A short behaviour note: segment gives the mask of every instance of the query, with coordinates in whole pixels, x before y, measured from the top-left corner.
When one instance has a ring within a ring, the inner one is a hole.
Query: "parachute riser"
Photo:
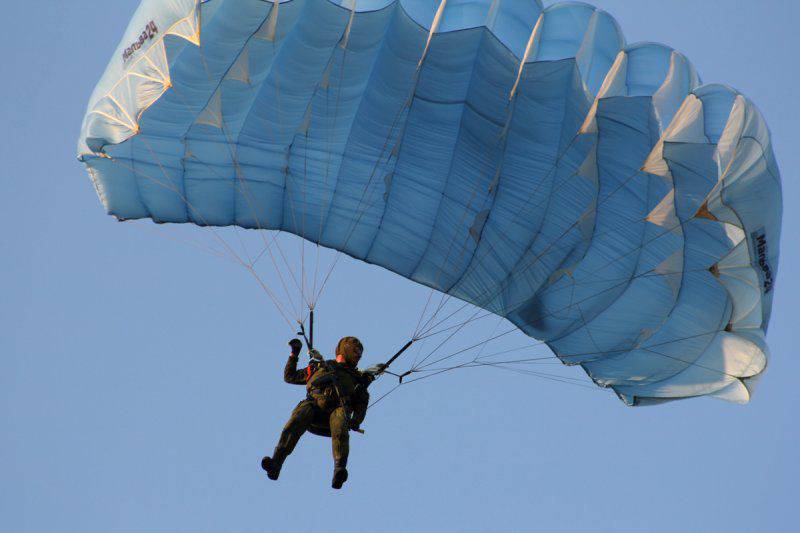
[[[403,354],[406,350],[412,346],[416,339],[411,339],[387,361],[384,365],[384,369],[379,372],[378,375],[385,373],[391,364]],[[398,377],[400,383],[402,383],[403,378],[413,372],[411,370],[401,375],[389,373]]]

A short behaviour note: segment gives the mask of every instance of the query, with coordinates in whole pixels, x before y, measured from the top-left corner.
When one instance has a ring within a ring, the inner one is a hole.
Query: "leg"
[[[282,432],[276,449],[282,449],[286,455],[291,454],[300,438],[310,426],[314,417],[315,406],[310,400],[303,400],[296,406],[291,415]]]
[[[329,421],[331,430],[331,434],[334,463],[334,474],[332,487],[336,489],[340,488],[347,479],[348,474],[346,468],[349,452],[349,419],[343,407],[337,407],[330,415]]]
[[[291,454],[300,438],[313,421],[315,410],[314,403],[308,400],[303,400],[296,406],[291,415],[282,432],[272,457],[267,456],[262,459],[262,467],[267,473],[270,479],[277,480],[283,463],[286,457]]]

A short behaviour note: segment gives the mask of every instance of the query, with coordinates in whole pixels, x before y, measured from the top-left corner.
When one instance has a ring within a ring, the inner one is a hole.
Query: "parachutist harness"
[[[344,395],[342,394],[336,369],[332,368],[329,362],[325,360],[321,354],[313,348],[314,334],[314,309],[310,307],[309,316],[309,331],[306,332],[303,321],[298,321],[299,327],[297,334],[302,336],[306,343],[311,360],[310,364],[315,364],[327,371],[327,375],[322,378],[322,391],[330,383],[339,401],[339,405],[343,408],[348,426],[351,429],[361,434],[365,433],[363,429],[356,429],[352,428],[352,418],[350,410]],[[388,373],[398,378],[401,384],[404,377],[412,373],[412,371],[408,371],[403,374],[395,374],[388,371],[388,367],[406,351],[414,343],[416,339],[411,339],[390,358],[383,364],[383,368],[375,375],[375,379],[383,373]],[[363,386],[359,383],[357,387]],[[313,370],[309,376],[313,375]]]
[[[300,331],[297,333],[304,338],[311,358],[311,365],[315,362],[328,373],[321,379],[325,380],[322,384],[324,389],[329,381],[334,390],[340,406],[343,409],[347,424],[348,429],[364,434],[364,430],[359,428],[357,429],[352,427],[352,418],[350,410],[344,395],[342,393],[337,372],[313,347],[314,308],[311,308],[309,316],[309,333],[307,336],[303,323],[299,321]]]

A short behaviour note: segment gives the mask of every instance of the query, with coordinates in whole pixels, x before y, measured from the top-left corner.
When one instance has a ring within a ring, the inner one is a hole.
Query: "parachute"
[[[143,0],[91,98],[77,147],[106,211],[118,219],[282,231],[375,265],[505,318],[530,337],[542,340],[563,363],[581,366],[597,385],[612,389],[629,406],[708,395],[744,404],[768,360],[766,337],[778,265],[782,190],[767,125],[756,107],[740,93],[724,85],[703,85],[689,60],[665,44],[628,44],[611,15],[584,3],[560,3],[544,9],[539,0]]]

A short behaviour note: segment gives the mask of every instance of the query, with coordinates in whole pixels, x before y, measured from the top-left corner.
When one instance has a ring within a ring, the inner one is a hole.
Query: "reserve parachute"
[[[563,364],[580,365],[593,380],[632,406],[706,395],[747,403],[754,379],[765,369],[769,355],[765,339],[777,274],[781,217],[781,184],[767,125],[750,100],[725,85],[703,85],[689,60],[665,44],[627,44],[613,17],[584,3],[559,3],[545,9],[538,0],[143,0],[91,98],[79,140],[79,151],[107,213],[119,218],[285,232],[378,266],[505,318],[530,337],[544,341]]]

